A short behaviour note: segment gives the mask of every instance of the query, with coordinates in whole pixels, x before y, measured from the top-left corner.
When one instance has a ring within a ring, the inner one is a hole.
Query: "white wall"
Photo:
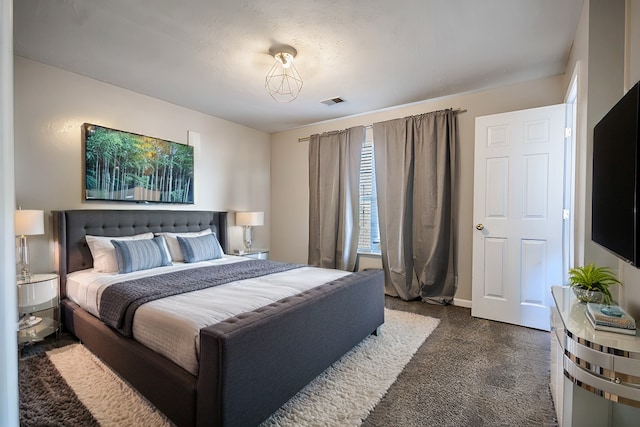
[[[308,248],[308,143],[298,143],[298,139],[317,133],[348,128],[357,125],[369,125],[376,122],[448,108],[460,108],[468,111],[459,114],[458,185],[457,210],[458,231],[457,253],[458,261],[458,289],[455,299],[471,301],[471,254],[473,227],[472,221],[473,197],[473,166],[475,118],[479,116],[563,103],[565,88],[562,75],[550,78],[522,83],[480,92],[460,95],[423,102],[323,123],[273,134],[272,139],[271,178],[271,201],[272,211],[271,234],[279,237],[271,242],[271,258],[285,261],[307,263]]]
[[[565,74],[565,88],[569,89],[572,77],[577,76],[578,87],[577,92],[575,132],[576,130],[575,195],[574,215],[575,219],[574,230],[575,237],[573,266],[582,265],[585,257],[586,233],[587,228],[586,223],[587,189],[586,191],[587,159],[587,118],[588,82],[589,70],[588,66],[589,44],[589,9],[588,0],[584,3]]]
[[[610,109],[624,94],[623,86],[624,76],[624,35],[625,7],[624,0],[588,0],[589,11],[588,76],[587,82],[588,102],[586,121],[587,130],[586,185],[587,196],[586,201],[586,228],[585,262],[595,262],[601,265],[608,265],[617,270],[617,258],[591,241],[591,211],[593,128]]]
[[[627,9],[627,50],[626,48],[627,81],[624,89],[628,89],[640,80],[640,2],[633,0],[626,1]],[[640,270],[625,263],[621,263],[621,277],[625,285],[622,289],[621,299],[624,303],[625,307],[635,319],[640,319]]]
[[[270,191],[270,135],[262,132],[59,69],[15,56],[15,137],[16,203],[26,209],[42,209],[46,211],[65,209],[178,209],[201,210],[256,210],[265,212],[265,226],[254,228],[254,247],[269,247]],[[81,126],[86,122],[187,144],[187,131],[200,133],[200,144],[195,146],[196,157],[194,175],[195,205],[140,205],[127,203],[85,202],[83,194],[83,170]],[[45,224],[46,235],[29,237],[32,254],[32,270],[37,272],[54,271],[52,255],[50,224]],[[241,228],[232,226],[229,230],[231,248],[242,247]],[[229,223],[233,225],[233,215],[229,215]]]
[[[611,0],[589,0],[584,3],[581,18],[569,61],[568,70],[579,68],[578,115],[579,128],[577,137],[579,178],[577,183],[578,191],[578,209],[583,209],[584,221],[577,226],[576,233],[584,243],[584,247],[578,245],[576,249],[583,250],[584,258],[580,260],[585,264],[592,262],[608,266],[617,271],[624,284],[616,296],[618,289],[614,290],[614,297],[636,318],[640,318],[640,270],[621,261],[591,241],[591,186],[592,142],[593,128],[600,119],[623,95],[629,87],[640,79],[640,6],[637,1]],[[570,76],[568,72],[566,86]]]
[[[18,391],[17,346],[16,332],[17,326],[17,292],[15,284],[16,277],[14,267],[15,263],[13,214],[15,209],[14,198],[13,96],[13,69],[12,0],[0,0],[0,349],[0,424],[7,427],[18,426]]]

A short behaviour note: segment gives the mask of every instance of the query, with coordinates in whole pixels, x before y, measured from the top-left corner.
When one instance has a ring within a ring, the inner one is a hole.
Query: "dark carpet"
[[[387,296],[385,305],[391,309],[408,311],[441,319],[440,324],[428,338],[363,424],[366,427],[467,426],[556,426],[557,422],[549,388],[550,364],[550,333],[472,317],[469,309],[452,306],[438,306],[417,302],[407,302]]]
[[[556,426],[557,422],[549,389],[550,334],[546,332],[471,317],[469,309],[451,306],[437,306],[415,301],[407,302],[394,298],[386,297],[387,308],[412,312],[441,319],[440,324],[420,348],[363,424],[366,427],[469,426]],[[47,411],[69,411],[69,419],[83,419],[82,425],[96,425],[95,420],[77,400],[68,386],[47,375],[44,351],[75,342],[72,337],[63,334],[59,340],[48,339],[41,343],[25,348],[19,366],[21,426],[51,425],[67,425],[47,423]],[[33,390],[46,391],[45,398],[35,399]]]
[[[85,426],[90,427],[99,425],[93,416],[79,400],[74,392],[60,375],[55,367],[43,351],[41,353],[21,359],[19,363],[19,390],[20,412],[20,425],[24,427],[57,426]]]

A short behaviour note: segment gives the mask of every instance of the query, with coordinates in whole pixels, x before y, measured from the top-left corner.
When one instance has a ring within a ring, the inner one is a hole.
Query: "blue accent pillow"
[[[153,239],[135,240],[112,240],[111,242],[115,249],[118,268],[118,273],[126,273],[158,267],[171,265],[165,248],[165,244],[162,237],[154,237]]]
[[[215,233],[191,238],[187,238],[180,236],[176,236],[180,245],[182,252],[184,256],[185,262],[190,263],[214,259],[222,258],[223,254],[223,251]]]

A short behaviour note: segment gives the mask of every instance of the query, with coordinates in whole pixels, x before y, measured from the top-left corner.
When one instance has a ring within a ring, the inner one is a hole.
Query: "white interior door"
[[[472,316],[546,330],[550,329],[550,286],[562,283],[563,198],[565,105],[557,105],[476,118],[474,189],[474,225],[472,279]]]

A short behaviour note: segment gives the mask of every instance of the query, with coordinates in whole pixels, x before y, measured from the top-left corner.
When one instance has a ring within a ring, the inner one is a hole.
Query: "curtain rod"
[[[298,138],[298,142],[300,143],[302,142],[306,142],[310,140],[310,137],[308,136],[306,137]],[[462,109],[458,108],[456,109],[452,109],[453,112],[458,113],[463,113],[468,111],[466,109]],[[365,129],[369,129],[373,127],[373,125],[365,125],[364,127]],[[445,111],[443,110],[437,110],[440,111]]]

